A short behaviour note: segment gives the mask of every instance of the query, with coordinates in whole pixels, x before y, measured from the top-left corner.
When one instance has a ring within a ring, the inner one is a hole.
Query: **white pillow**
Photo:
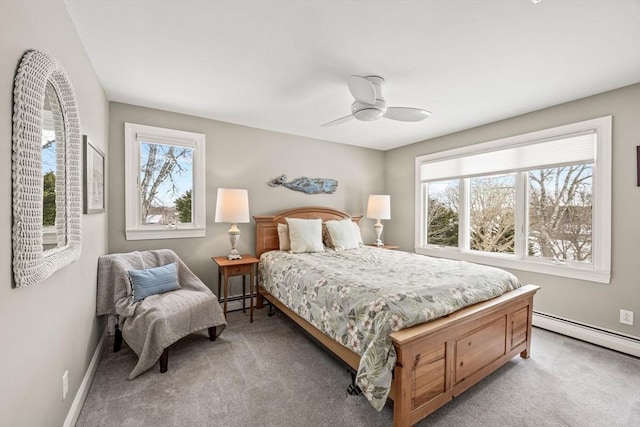
[[[324,247],[322,239],[322,219],[317,219],[286,218],[289,231],[289,235],[291,251],[293,253],[318,252],[324,251]]]
[[[291,249],[290,245],[289,232],[288,225],[279,223],[277,225],[277,229],[279,241],[279,249],[282,251],[288,251]]]
[[[356,234],[356,238],[360,246],[364,245],[363,240],[361,235],[361,231],[359,226],[356,222],[352,222],[354,230]]]
[[[355,229],[353,227],[351,219],[348,218],[343,220],[330,220],[325,223],[329,233],[334,248],[338,250],[345,250],[358,248],[359,244]]]

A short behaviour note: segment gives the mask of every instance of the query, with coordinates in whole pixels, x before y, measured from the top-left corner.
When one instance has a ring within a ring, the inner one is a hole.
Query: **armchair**
[[[113,351],[118,351],[123,338],[140,359],[129,376],[130,381],[153,366],[159,359],[161,372],[166,372],[168,363],[168,349],[170,345],[187,335],[200,330],[208,329],[209,337],[212,341],[222,332],[226,325],[226,320],[216,297],[184,263],[172,250],[166,249],[104,255],[99,258],[98,265],[97,301],[96,314],[101,315],[109,314],[117,316],[116,333]],[[134,302],[128,271],[146,269],[165,265],[177,262],[177,270],[179,289],[156,295],[151,295],[139,301]]]

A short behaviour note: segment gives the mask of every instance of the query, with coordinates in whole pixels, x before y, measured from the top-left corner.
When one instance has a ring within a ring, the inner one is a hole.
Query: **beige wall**
[[[540,285],[543,289],[536,295],[535,304],[536,310],[618,332],[640,337],[640,187],[636,187],[636,145],[640,145],[640,84],[612,91],[457,133],[444,136],[385,152],[385,191],[391,195],[393,219],[386,222],[385,229],[388,242],[400,244],[403,250],[414,250],[414,164],[416,156],[493,140],[608,115],[613,115],[612,276],[610,285],[520,271],[512,271],[524,282]],[[619,308],[635,311],[635,326],[627,326],[619,323]]]
[[[185,115],[111,102],[110,107],[110,183],[109,251],[114,252],[160,248],[172,248],[206,284],[217,293],[217,270],[210,258],[227,254],[230,248],[227,232],[229,224],[214,223],[217,188],[221,187],[248,188],[251,215],[268,215],[287,208],[318,205],[336,208],[355,215],[365,213],[368,195],[383,190],[384,152],[263,130]],[[206,184],[207,228],[205,238],[127,241],[125,237],[124,174],[124,126],[126,122],[198,132],[206,134]],[[334,194],[310,195],[280,187],[270,187],[266,183],[285,173],[289,180],[303,176],[338,179],[338,188]],[[255,253],[255,221],[238,225],[242,233],[238,250],[242,253]],[[373,241],[373,220],[364,220],[362,224],[363,238],[367,241]],[[240,278],[232,278],[232,294],[240,294]]]
[[[59,426],[63,424],[104,328],[104,323],[95,317],[96,266],[98,256],[107,251],[107,214],[82,216],[83,237],[81,258],[43,281],[30,287],[18,289],[12,287],[11,252],[11,186],[12,88],[14,75],[22,54],[29,49],[38,49],[55,57],[65,69],[74,87],[77,97],[81,122],[81,132],[90,136],[94,144],[107,153],[108,107],[106,97],[79,39],[62,0],[40,1],[1,0],[0,5],[0,223],[0,358],[0,426]],[[69,391],[66,400],[62,401],[62,376],[65,370],[69,370]]]

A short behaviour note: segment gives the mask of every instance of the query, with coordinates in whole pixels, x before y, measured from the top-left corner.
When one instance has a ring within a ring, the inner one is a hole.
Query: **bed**
[[[371,326],[371,339],[361,340],[350,319],[357,319],[357,313],[348,313],[346,324],[327,326],[329,317],[326,311],[311,316],[304,307],[312,307],[307,299],[319,298],[318,292],[349,293],[351,289],[338,285],[334,276],[353,284],[359,280],[355,272],[360,259],[370,260],[371,265],[379,265],[386,258],[393,260],[399,272],[406,269],[402,263],[430,259],[416,254],[393,254],[385,249],[363,248],[350,251],[290,255],[279,250],[278,224],[285,224],[288,218],[339,220],[350,218],[356,223],[360,219],[330,208],[318,207],[303,207],[284,211],[272,216],[256,216],[256,254],[262,259],[259,269],[258,308],[267,300],[302,327],[358,373],[358,384],[375,408],[380,410],[388,396],[394,403],[394,426],[413,425],[491,373],[517,355],[527,359],[530,353],[532,305],[537,286],[515,284],[508,273],[493,268],[507,282],[495,285],[493,279],[486,280],[488,289],[476,292],[468,285],[452,293],[468,306],[455,311],[435,293],[429,292],[430,302],[435,297],[435,308],[424,308],[425,315],[404,316],[400,322],[390,313],[384,322]],[[285,277],[295,275],[293,283],[304,280],[306,276],[320,284],[311,289],[303,289],[304,306],[293,304],[288,290],[276,287]],[[314,265],[331,258],[340,259],[346,267],[343,272],[327,274],[327,283]],[[460,275],[461,265],[467,265],[469,276],[484,276],[487,268],[443,259],[444,264],[451,263],[451,276]],[[372,311],[377,311],[376,296],[383,295],[386,302],[393,300],[391,288],[402,284],[389,283],[376,291],[369,303]],[[417,287],[415,292],[400,292],[396,300],[426,299]],[[433,268],[436,276],[445,277],[438,262]],[[378,331],[379,325],[391,325],[389,331]],[[392,275],[385,278],[380,271],[380,277],[389,282]],[[379,346],[377,354],[367,351]],[[407,286],[415,281],[408,276]],[[390,348],[383,348],[386,341]]]

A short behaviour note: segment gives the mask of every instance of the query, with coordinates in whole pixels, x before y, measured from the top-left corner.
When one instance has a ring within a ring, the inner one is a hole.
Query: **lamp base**
[[[374,227],[376,235],[376,240],[375,244],[377,247],[381,247],[385,245],[384,244],[381,239],[381,235],[383,230],[383,226],[378,218],[376,225],[375,223]]]
[[[239,241],[240,235],[240,231],[235,223],[233,223],[228,231],[229,238],[231,246],[231,250],[227,257],[230,260],[238,260],[243,258],[236,249]]]

